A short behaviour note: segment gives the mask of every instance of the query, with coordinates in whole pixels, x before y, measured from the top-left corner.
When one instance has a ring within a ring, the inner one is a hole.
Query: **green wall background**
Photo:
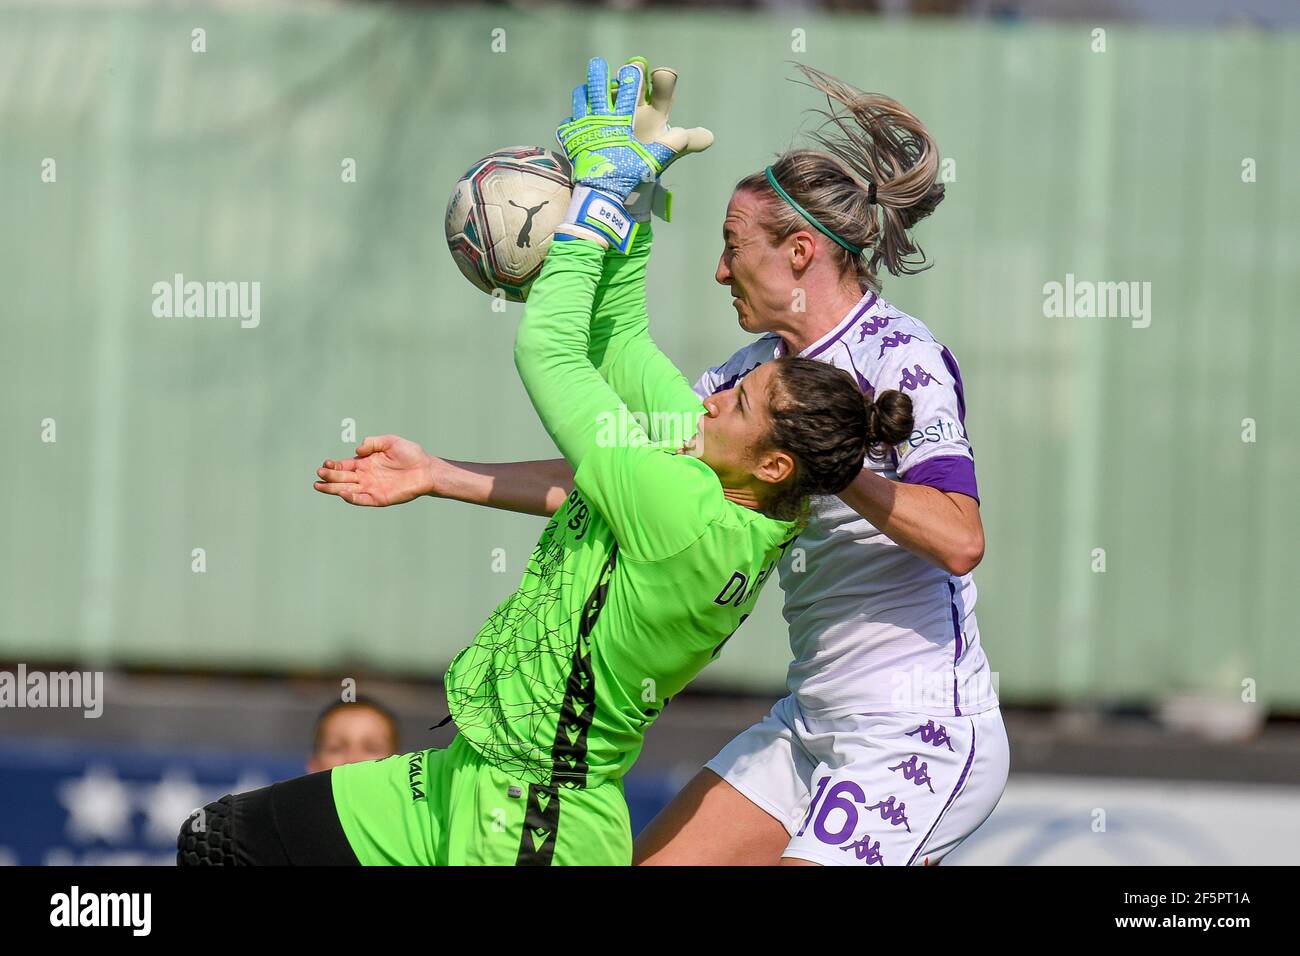
[[[473,159],[501,145],[549,143],[588,57],[642,54],[681,70],[676,122],[713,128],[718,144],[666,176],[677,192],[675,223],[659,229],[649,306],[657,339],[691,378],[744,343],[724,290],[712,281],[731,184],[792,144],[819,98],[791,79],[796,58],[900,99],[927,121],[956,170],[945,201],[921,235],[935,269],[885,283],[886,296],[933,327],[962,362],[988,538],[977,612],[1005,700],[1147,700],[1188,689],[1235,696],[1248,678],[1272,707],[1300,707],[1300,661],[1294,632],[1295,542],[1300,539],[1297,354],[1300,292],[1300,39],[1246,32],[1172,34],[1109,26],[1105,53],[1092,52],[1092,25],[1018,26],[817,16],[395,8],[278,6],[237,9],[0,9],[0,420],[6,440],[0,562],[0,658],[246,670],[369,668],[435,676],[516,581],[542,522],[433,500],[389,510],[350,509],[310,489],[320,459],[345,454],[339,423],[354,417],[359,434],[399,432],[450,458],[503,460],[554,455],[514,373],[510,345],[522,306],[499,313],[455,271],[440,232],[449,187]],[[714,687],[778,690],[788,655],[775,585],[741,636],[701,680]],[[261,324],[153,317],[151,286],[180,272],[190,279],[261,281]],[[1081,279],[1151,282],[1152,321],[1043,317],[1043,283]],[[191,572],[191,549],[206,548],[207,573]],[[358,182],[340,182],[343,158],[356,159]],[[206,29],[207,53],[190,52],[193,28]],[[57,161],[57,182],[41,182],[44,158]],[[1106,573],[1093,572],[1093,548],[1106,549]],[[791,52],[792,30],[804,30],[807,52]],[[57,442],[40,440],[45,418],[55,419]],[[1242,442],[1244,418],[1255,419],[1258,440]],[[493,548],[505,549],[505,573],[492,572]],[[1241,181],[1245,158],[1255,160],[1257,182]],[[495,28],[505,29],[506,53],[491,50]]]

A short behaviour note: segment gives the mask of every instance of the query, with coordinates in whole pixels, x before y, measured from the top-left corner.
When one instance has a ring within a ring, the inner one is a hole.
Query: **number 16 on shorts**
[[[941,722],[926,715],[874,715],[862,718],[862,733],[852,736],[837,734],[818,744],[835,750],[836,766],[821,760],[806,781],[809,803],[783,855],[828,865],[935,865],[966,839],[992,813],[1006,784],[1009,758],[1005,729],[998,709]],[[975,748],[978,724],[980,748]]]
[[[869,832],[863,833],[860,839],[853,839],[865,817],[881,821],[881,826],[887,828],[889,817],[895,817],[906,826],[905,808],[892,794],[884,801],[873,801],[858,783],[849,779],[835,780],[827,764],[821,763],[813,775],[813,795],[799,830],[791,842],[791,848],[815,849],[817,844],[826,849],[837,848],[851,855],[839,863],[860,862],[867,865],[884,865],[881,840]],[[829,863],[821,853],[809,854],[791,852],[786,855],[794,855]],[[887,808],[883,819],[874,812]]]

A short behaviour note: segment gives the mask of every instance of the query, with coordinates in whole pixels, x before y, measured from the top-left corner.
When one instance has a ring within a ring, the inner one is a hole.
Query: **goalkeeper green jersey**
[[[625,257],[587,240],[555,238],[530,295],[516,341],[515,359],[522,379],[544,426],[575,471],[575,489],[549,522],[531,555],[517,590],[496,608],[470,645],[457,655],[446,674],[447,699],[459,732],[488,763],[529,782],[545,786],[590,787],[622,777],[638,756],[644,733],[669,701],[716,657],[747,615],[799,527],[727,501],[718,477],[702,460],[678,452],[683,434],[669,434],[684,421],[688,438],[704,408],[686,380],[649,337],[645,304],[645,273],[653,237],[647,223]]]

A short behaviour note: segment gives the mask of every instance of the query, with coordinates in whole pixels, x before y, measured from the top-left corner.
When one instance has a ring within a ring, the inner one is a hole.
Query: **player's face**
[[[736,191],[728,204],[723,226],[724,247],[715,274],[716,281],[730,289],[740,325],[747,333],[762,334],[774,330],[791,306],[792,276],[781,246],[773,246],[758,224],[763,208],[761,201],[751,192]]]
[[[771,470],[771,454],[765,447],[771,425],[768,394],[774,367],[767,363],[749,373],[733,388],[719,392],[703,400],[706,413],[701,417],[695,449],[701,459],[717,473],[724,487],[737,488],[751,484],[754,478],[771,482],[782,480],[784,473]]]
[[[319,746],[308,765],[309,771],[314,772],[333,768],[341,765],[390,756],[394,751],[392,731],[387,721],[379,714],[367,707],[347,707],[330,714],[321,730]]]

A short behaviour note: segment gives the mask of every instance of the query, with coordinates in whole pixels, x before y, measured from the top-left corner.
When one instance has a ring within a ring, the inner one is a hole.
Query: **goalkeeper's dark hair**
[[[790,149],[771,162],[773,175],[791,197],[827,228],[862,251],[856,254],[829,239],[825,245],[843,272],[853,271],[861,288],[879,291],[878,269],[882,264],[893,276],[921,272],[931,264],[910,233],[913,227],[934,210],[944,197],[944,185],[938,181],[939,149],[924,123],[897,101],[882,94],[864,92],[813,67],[796,63],[812,87],[825,95],[830,109],[810,111],[827,118],[810,136],[822,149]],[[761,170],[742,179],[735,187],[767,199],[767,213],[759,223],[773,244],[811,225],[776,193]]]
[[[804,520],[809,495],[836,495],[845,489],[862,470],[865,459],[883,462],[892,448],[910,436],[914,424],[911,398],[896,390],[887,390],[876,396],[864,393],[847,372],[832,365],[805,358],[785,357],[775,360],[766,400],[771,423],[764,450],[786,450],[795,460],[795,471],[761,510],[780,520]]]

